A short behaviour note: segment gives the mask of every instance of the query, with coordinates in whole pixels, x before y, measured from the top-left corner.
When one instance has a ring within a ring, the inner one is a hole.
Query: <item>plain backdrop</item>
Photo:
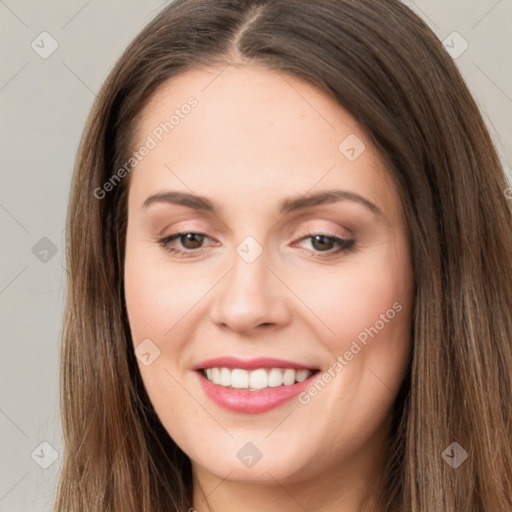
[[[85,121],[93,100],[108,72],[129,42],[168,2],[157,0],[76,0],[58,1],[0,0],[0,104],[1,108],[0,139],[0,226],[1,232],[0,301],[1,328],[0,387],[0,512],[51,511],[60,466],[62,443],[59,410],[59,352],[65,294],[65,219],[74,158]],[[405,2],[427,22],[441,40],[445,41],[479,105],[511,180],[512,158],[512,45],[512,0],[416,0]]]

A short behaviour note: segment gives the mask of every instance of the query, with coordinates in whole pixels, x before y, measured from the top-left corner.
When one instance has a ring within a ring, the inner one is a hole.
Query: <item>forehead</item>
[[[169,120],[173,113],[180,114],[180,110],[192,96],[199,104],[194,108],[189,121],[173,128],[173,137],[184,130],[183,126],[193,124],[195,129],[201,126],[209,130],[210,138],[222,139],[228,142],[243,139],[245,151],[252,140],[247,135],[254,135],[253,142],[271,143],[278,135],[280,139],[307,138],[312,141],[322,137],[325,141],[324,150],[330,145],[336,150],[339,137],[345,133],[361,132],[361,128],[349,114],[322,90],[311,84],[281,71],[271,70],[258,65],[232,65],[225,67],[195,68],[170,79],[158,88],[142,113],[137,132],[138,139],[150,132],[161,123]],[[216,131],[210,131],[214,125]]]
[[[323,91],[315,86],[288,74],[258,66],[230,66],[224,67],[200,68],[190,70],[169,80],[160,86],[142,113],[132,148],[137,151],[150,138],[155,145],[131,173],[132,185],[146,195],[159,187],[200,190],[206,194],[222,195],[234,191],[247,191],[247,197],[255,198],[258,190],[263,198],[279,190],[290,193],[305,193],[309,190],[342,186],[363,189],[384,201],[393,202],[393,186],[382,160],[363,129],[349,113]],[[195,102],[195,107],[186,106]]]

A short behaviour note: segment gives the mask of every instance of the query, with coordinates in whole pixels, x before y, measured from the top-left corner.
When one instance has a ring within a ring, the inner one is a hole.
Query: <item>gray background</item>
[[[53,501],[61,460],[62,439],[59,412],[59,349],[65,294],[64,226],[73,162],[85,120],[94,98],[109,70],[129,42],[166,3],[162,1],[73,0],[59,1],[0,0],[0,42],[2,65],[0,70],[1,140],[0,211],[1,246],[0,289],[1,340],[0,375],[0,461],[0,512],[49,511]],[[404,1],[427,22],[441,40],[458,53],[465,47],[463,41],[452,33],[457,31],[470,46],[455,59],[479,105],[511,179],[512,165],[512,31],[512,0],[416,0]],[[52,39],[40,33],[47,31],[59,47],[45,59],[40,54],[51,50]]]

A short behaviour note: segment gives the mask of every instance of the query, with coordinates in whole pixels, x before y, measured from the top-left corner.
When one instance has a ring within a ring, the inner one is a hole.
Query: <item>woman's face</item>
[[[195,474],[231,480],[291,483],[334,474],[356,483],[383,459],[392,403],[403,379],[409,354],[413,280],[406,227],[397,191],[370,139],[354,119],[324,92],[294,77],[256,66],[189,70],[161,86],[142,114],[134,142],[136,165],[130,173],[125,273],[125,292],[131,332],[143,381],[161,422],[178,445],[191,458]]]

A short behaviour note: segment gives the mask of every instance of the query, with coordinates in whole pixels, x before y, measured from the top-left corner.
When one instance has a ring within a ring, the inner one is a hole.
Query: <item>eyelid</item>
[[[335,227],[324,228],[320,226],[319,227],[315,221],[312,221],[305,223],[304,227],[301,227],[298,235],[293,236],[306,236],[314,234],[317,235],[322,234],[326,236],[332,236],[338,238],[345,239],[349,239],[355,236],[353,231],[346,227],[340,227],[337,223]],[[329,221],[330,225],[335,223]]]
[[[212,231],[211,227],[207,227],[204,223],[199,224],[201,225],[194,224],[189,221],[179,221],[171,224],[166,223],[164,227],[160,229],[160,227],[156,233],[156,235],[162,238],[171,236],[175,234],[182,233],[197,233],[206,234],[207,231]],[[169,233],[166,235],[167,231]]]

